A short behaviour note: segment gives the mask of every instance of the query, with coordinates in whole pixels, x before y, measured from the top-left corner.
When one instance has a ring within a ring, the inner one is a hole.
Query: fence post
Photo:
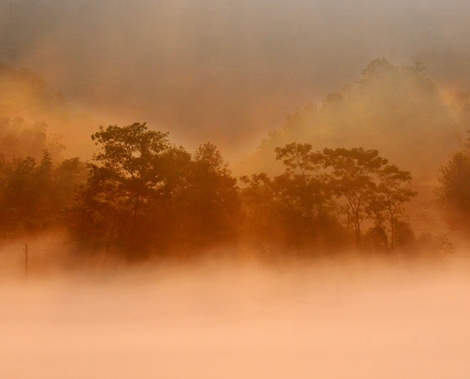
[[[28,244],[25,244],[24,253],[25,251],[25,275],[27,278],[28,274]]]

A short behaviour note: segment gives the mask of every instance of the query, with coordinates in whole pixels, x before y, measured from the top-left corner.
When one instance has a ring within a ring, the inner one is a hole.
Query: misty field
[[[0,0],[0,379],[418,379],[470,379],[470,301],[470,49],[470,2],[461,0],[380,0],[312,1],[184,0],[168,1]]]
[[[411,379],[451,377],[457,379],[469,377],[468,353],[470,346],[470,333],[468,293],[470,289],[470,261],[449,261],[443,263],[395,264],[368,261],[263,267],[254,263],[208,263],[189,267],[143,268],[117,272],[62,275],[47,279],[11,280],[0,285],[0,329],[2,334],[0,377],[20,379],[35,378],[61,379],[96,378],[240,378],[358,378]]]

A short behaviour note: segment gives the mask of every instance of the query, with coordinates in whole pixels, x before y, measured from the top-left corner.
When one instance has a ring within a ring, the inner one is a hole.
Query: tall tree
[[[9,235],[13,235],[19,231],[31,231],[35,229],[38,204],[38,194],[36,183],[37,162],[34,158],[29,157],[22,159],[16,159],[6,163],[5,172],[4,187],[2,195],[1,217],[4,234]]]
[[[404,213],[404,206],[416,193],[405,186],[412,180],[409,172],[400,170],[395,165],[388,165],[388,160],[380,156],[378,150],[366,150],[362,148],[345,148],[327,149],[315,152],[310,144],[291,143],[275,149],[277,159],[285,164],[285,173],[271,179],[265,174],[259,174],[243,180],[249,186],[243,189],[243,197],[250,214],[263,214],[262,204],[265,212],[270,212],[272,221],[276,220],[277,229],[284,231],[284,240],[311,247],[322,241],[328,246],[334,246],[335,242],[345,241],[346,234],[337,221],[345,216],[346,227],[352,230],[356,246],[361,246],[362,228],[363,222],[367,220],[376,222],[376,226],[368,235],[372,238],[379,238],[383,246],[387,248],[387,239],[384,222],[389,221],[392,247],[396,239],[396,232],[399,219]],[[271,197],[271,200],[261,200],[261,196]]]
[[[386,165],[388,161],[380,156],[378,150],[365,150],[361,148],[354,148],[350,149],[340,148],[335,149],[324,149],[323,153],[325,157],[325,167],[332,169],[328,176],[328,184],[338,201],[338,205],[341,210],[347,217],[347,222],[353,226],[355,236],[356,244],[359,244],[361,237],[361,225],[364,220],[372,217],[375,202],[377,194],[377,185],[374,180],[377,173]]]
[[[322,220],[328,219],[330,203],[330,194],[323,180],[323,175],[320,171],[325,160],[323,154],[312,151],[312,146],[308,144],[292,143],[275,149],[277,160],[281,160],[285,166],[285,171],[283,175],[277,176],[274,180],[274,185],[281,201],[283,212],[291,219],[290,224],[299,226],[293,234],[297,235],[300,240],[302,235],[305,235],[304,239],[311,243],[319,238],[319,234],[323,234],[327,231],[321,229]]]
[[[383,212],[388,221],[390,229],[390,248],[394,250],[396,239],[396,230],[401,217],[404,213],[404,204],[409,202],[411,198],[417,195],[417,192],[406,187],[412,180],[411,174],[407,171],[403,171],[394,165],[387,165],[377,172],[379,181],[377,188],[377,197],[374,209],[379,216]]]
[[[240,177],[241,181],[244,185],[241,190],[241,198],[243,206],[243,237],[251,244],[255,245],[257,249],[266,250],[270,250],[273,245],[280,245],[284,239],[283,236],[285,229],[282,224],[283,220],[279,211],[278,202],[279,199],[277,191],[274,187],[273,180],[265,173],[254,174],[250,177],[246,176]]]
[[[331,193],[326,184],[323,169],[326,157],[320,152],[313,152],[311,144],[291,143],[275,149],[277,159],[283,162],[285,169],[284,173],[271,179],[264,173],[254,175],[250,178],[242,178],[247,187],[243,188],[242,197],[244,201],[248,232],[249,236],[259,244],[267,246],[274,244],[291,252],[295,250],[299,251],[320,252],[343,243],[341,228],[333,211]]]
[[[184,185],[183,176],[178,176],[179,171],[190,164],[190,155],[181,148],[172,146],[168,140],[167,133],[149,130],[145,123],[135,123],[124,127],[115,126],[103,127],[91,137],[100,149],[93,157],[94,163],[89,164],[89,180],[80,193],[80,204],[76,212],[78,223],[75,227],[76,234],[83,242],[92,243],[98,248],[123,252],[128,259],[137,259],[145,257],[153,250],[163,250],[168,242],[168,235],[172,220],[170,212],[171,201],[180,186]]]
[[[439,181],[441,185],[438,191],[440,202],[446,214],[448,220],[454,228],[460,228],[466,230],[470,229],[470,155],[465,151],[454,154],[446,164],[441,167]]]
[[[186,227],[188,242],[192,247],[201,248],[216,243],[220,243],[234,240],[240,219],[240,204],[237,180],[232,176],[227,164],[216,146],[211,143],[206,143],[198,147],[193,157],[187,179],[188,183],[186,190],[182,193],[181,204],[184,208],[181,213],[187,215],[184,223]]]

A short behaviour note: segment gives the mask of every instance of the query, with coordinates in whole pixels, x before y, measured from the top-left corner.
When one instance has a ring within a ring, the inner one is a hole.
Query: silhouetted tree
[[[149,130],[145,124],[136,123],[131,125],[102,127],[92,137],[100,149],[89,166],[89,180],[79,193],[80,203],[75,212],[74,234],[78,240],[93,249],[101,249],[122,254],[130,260],[142,259],[152,254],[175,253],[187,255],[192,251],[218,243],[234,241],[239,220],[240,205],[236,181],[231,175],[226,162],[215,145],[207,143],[199,147],[193,157],[181,147],[176,147],[170,144],[167,133]]]
[[[91,137],[101,150],[93,156],[94,163],[89,164],[89,180],[80,192],[80,204],[76,211],[75,235],[81,242],[94,247],[122,253],[129,259],[138,259],[146,257],[151,251],[162,251],[167,247],[173,221],[171,210],[171,200],[185,184],[184,177],[181,173],[190,163],[190,156],[183,148],[173,146],[168,142],[167,133],[149,130],[145,124],[135,123],[124,127],[115,126],[103,127]]]
[[[325,167],[329,167],[333,170],[328,175],[328,185],[331,189],[338,200],[337,205],[346,216],[348,225],[352,225],[355,235],[356,244],[359,244],[361,237],[361,225],[364,220],[372,218],[377,195],[377,185],[374,180],[377,173],[387,164],[387,160],[379,156],[378,150],[365,150],[361,148],[346,149],[342,148],[337,149],[324,149],[323,152],[326,160]]]
[[[282,219],[278,204],[278,195],[271,178],[265,173],[254,174],[250,177],[246,176],[241,177],[241,182],[245,185],[241,190],[241,194],[243,214],[243,226],[242,230],[243,236],[249,243],[254,245],[258,249],[265,251],[271,250],[275,246],[281,246],[285,239],[284,236],[285,230],[282,223]]]
[[[455,153],[446,164],[441,167],[439,181],[441,185],[438,191],[439,199],[442,206],[451,225],[456,228],[462,228],[466,230],[470,229],[470,156],[466,151]]]
[[[88,172],[85,164],[77,157],[61,161],[54,170],[54,174],[55,188],[53,192],[54,203],[54,207],[62,212],[62,213],[67,212],[75,205],[77,194],[79,187],[85,184],[87,180]]]
[[[412,178],[409,172],[400,170],[396,165],[387,165],[377,172],[379,181],[377,188],[377,197],[373,206],[373,210],[379,219],[382,212],[388,221],[390,229],[390,248],[395,248],[397,224],[400,222],[399,219],[404,213],[404,204],[410,202],[411,198],[417,195],[417,192],[405,187],[403,187],[411,182]],[[404,230],[403,226],[400,230]],[[403,222],[399,225],[404,225]]]
[[[385,223],[390,223],[390,241],[392,248],[397,238],[396,233],[397,224],[404,211],[403,207],[416,193],[404,186],[412,180],[409,172],[400,170],[395,166],[387,164],[387,160],[379,155],[377,150],[352,149],[338,148],[314,152],[309,144],[291,143],[275,149],[277,159],[282,161],[286,167],[284,173],[271,179],[265,174],[254,175],[250,178],[244,177],[243,181],[247,185],[242,192],[248,224],[260,231],[263,236],[268,236],[270,228],[278,233],[277,241],[291,247],[344,247],[348,234],[339,224],[340,215],[345,218],[345,226],[353,231],[356,247],[360,246],[362,233],[361,226],[366,219],[376,224],[367,234],[366,246],[385,250],[389,247]]]
[[[281,160],[286,168],[283,175],[275,177],[274,182],[279,201],[280,209],[285,219],[289,220],[286,225],[286,229],[291,231],[291,240],[310,245],[319,244],[321,240],[328,240],[327,236],[331,227],[336,225],[332,213],[331,192],[324,180],[324,175],[321,171],[326,159],[322,153],[312,151],[312,146],[308,144],[291,143],[275,149],[277,160]]]
[[[249,231],[252,239],[262,239],[264,246],[272,244],[288,248],[294,248],[299,251],[317,249],[317,252],[339,245],[345,241],[340,237],[343,233],[334,214],[331,193],[324,179],[324,174],[320,171],[323,167],[326,158],[321,153],[312,151],[311,145],[305,144],[292,143],[275,149],[276,159],[281,160],[286,168],[284,173],[271,179],[265,174],[254,175],[250,178],[244,176],[243,181],[248,185],[242,192]],[[258,231],[258,235],[252,231]]]
[[[213,143],[205,143],[198,148],[193,157],[187,176],[187,187],[181,194],[180,200],[181,213],[184,217],[184,221],[186,236],[186,242],[190,248],[200,248],[223,242],[234,241],[240,218],[240,203],[237,182],[231,174],[229,169],[220,152]]]
[[[48,151],[44,151],[42,159],[38,162],[31,157],[8,160],[2,158],[0,166],[0,237],[17,237],[24,233],[38,232],[53,228],[59,228],[64,226],[64,216],[67,209],[74,205],[74,191],[81,181],[77,178],[74,179],[64,163],[56,168]],[[62,185],[65,177],[69,177],[67,186]],[[83,183],[83,172],[81,179]]]
[[[5,167],[5,173],[4,186],[2,196],[1,217],[4,235],[14,236],[18,231],[31,231],[35,228],[38,203],[38,193],[36,185],[36,179],[37,163],[34,158],[29,157],[22,159],[16,159],[7,163]]]

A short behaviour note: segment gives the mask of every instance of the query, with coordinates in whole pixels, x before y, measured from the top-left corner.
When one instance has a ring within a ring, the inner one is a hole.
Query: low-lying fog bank
[[[398,263],[386,266],[379,263],[317,263],[307,267],[261,267],[256,264],[229,264],[215,263],[188,268],[168,268],[134,269],[126,273],[60,276],[53,279],[35,279],[4,281],[0,284],[0,357],[0,378],[33,378],[62,379],[104,378],[215,379],[226,378],[375,379],[470,378],[468,359],[470,344],[469,261],[444,260],[439,264],[412,264]]]

